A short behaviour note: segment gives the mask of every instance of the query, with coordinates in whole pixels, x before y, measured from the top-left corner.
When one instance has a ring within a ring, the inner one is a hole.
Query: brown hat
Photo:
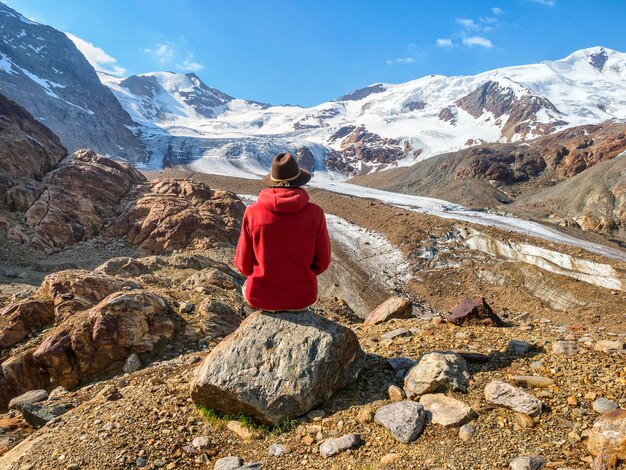
[[[305,185],[312,177],[311,173],[303,169],[299,168],[297,161],[291,153],[280,153],[274,157],[271,167],[271,172],[261,180],[264,186],[271,187],[299,187]]]

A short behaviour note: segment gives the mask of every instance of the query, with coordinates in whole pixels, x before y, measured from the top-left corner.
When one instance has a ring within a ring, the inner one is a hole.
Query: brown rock
[[[461,301],[450,310],[447,319],[448,322],[461,326],[464,325],[503,326],[503,322],[493,311],[484,298],[476,298],[472,299],[465,299]]]
[[[603,453],[610,455],[615,455],[622,460],[626,460],[626,410],[617,409],[601,415],[594,424],[589,437],[587,445],[589,451],[592,455],[596,456]]]
[[[0,311],[0,318],[2,321],[2,329],[0,329],[0,349],[6,349],[11,347],[20,342],[30,334],[34,334],[54,321],[54,315],[53,302],[49,300],[28,299],[17,303],[12,304]]]
[[[390,297],[370,313],[365,319],[364,324],[369,325],[377,324],[388,321],[392,319],[407,319],[412,317],[412,305],[410,301],[399,297]]]

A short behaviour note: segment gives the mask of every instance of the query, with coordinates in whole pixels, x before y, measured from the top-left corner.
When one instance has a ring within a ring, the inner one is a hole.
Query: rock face
[[[198,249],[220,246],[229,246],[236,242],[239,234],[240,224],[245,206],[232,192],[210,189],[205,183],[182,180],[158,180],[149,184],[149,191],[128,207],[124,213],[103,233],[107,236],[123,237],[131,244],[139,246],[141,250],[147,253],[167,252],[184,247]]]
[[[435,352],[424,355],[416,365],[410,369],[404,381],[404,387],[407,397],[411,398],[420,396],[429,393],[452,390],[467,391],[467,383],[469,379],[466,361],[458,355],[453,353],[439,353]]]
[[[223,413],[234,414],[243,413],[263,423],[274,424],[302,415],[324,401],[340,388],[354,380],[362,367],[364,354],[353,331],[307,311],[270,314],[256,313],[247,318],[236,331],[216,346],[202,362],[196,371],[191,387],[191,395],[194,402]]]
[[[417,439],[421,433],[425,425],[426,419],[426,415],[422,405],[412,401],[402,401],[383,406],[377,410],[374,417],[375,422],[389,430],[395,439],[403,443],[410,443]]]
[[[35,299],[28,299],[17,303],[9,305],[0,311],[0,319],[2,326],[0,330],[0,349],[6,349],[11,347],[20,342],[30,334],[33,334],[52,323],[54,319],[53,301],[46,299],[41,300]]]
[[[4,64],[0,69],[0,88],[3,94],[20,104],[59,136],[63,144],[72,151],[87,146],[101,153],[125,158],[135,162],[146,159],[147,152],[139,136],[134,133],[135,124],[107,87],[101,83],[94,69],[65,34],[50,27],[29,20],[5,5],[0,5],[0,41],[3,45],[1,49]]]
[[[587,446],[591,454],[595,456],[604,453],[617,456],[620,460],[626,460],[626,410],[617,409],[604,414],[595,422],[590,434]]]
[[[511,410],[531,416],[535,416],[541,413],[543,408],[543,404],[539,399],[520,389],[504,382],[495,380],[487,384],[484,391],[485,398],[488,402],[511,409]]]
[[[369,325],[381,323],[393,319],[406,319],[412,317],[412,306],[411,302],[400,297],[390,297],[370,313],[365,319],[364,324]]]
[[[460,326],[465,325],[503,326],[503,322],[493,311],[484,298],[475,298],[473,299],[465,299],[461,301],[450,310],[447,321]]]
[[[353,163],[363,162],[370,163],[391,163],[405,156],[405,152],[403,147],[397,139],[384,138],[377,134],[371,132],[362,126],[347,126],[341,128],[328,139],[329,143],[340,141],[341,154],[346,161]]]
[[[88,311],[84,321],[73,325],[61,325],[33,352],[33,358],[48,375],[53,386],[61,385],[67,388],[75,386],[83,380],[94,377],[108,371],[121,369],[130,353],[149,353],[160,339],[172,338],[175,329],[173,323],[163,317],[169,309],[163,300],[149,291],[139,290],[112,294]]]

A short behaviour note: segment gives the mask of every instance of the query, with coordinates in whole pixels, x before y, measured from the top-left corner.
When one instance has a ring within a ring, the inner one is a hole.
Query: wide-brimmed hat
[[[290,153],[280,153],[274,157],[271,167],[271,172],[262,179],[262,185],[269,187],[299,187],[304,185],[309,182],[312,176],[310,172],[300,168],[294,156]]]

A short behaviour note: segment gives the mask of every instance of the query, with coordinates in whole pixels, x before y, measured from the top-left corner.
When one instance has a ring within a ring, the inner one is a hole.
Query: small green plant
[[[300,421],[297,419],[286,420],[278,425],[271,426],[259,424],[250,417],[243,414],[234,415],[220,414],[213,410],[201,405],[196,405],[197,408],[205,419],[211,424],[218,427],[223,427],[229,421],[236,421],[246,428],[255,431],[277,435],[294,430],[299,425]]]

